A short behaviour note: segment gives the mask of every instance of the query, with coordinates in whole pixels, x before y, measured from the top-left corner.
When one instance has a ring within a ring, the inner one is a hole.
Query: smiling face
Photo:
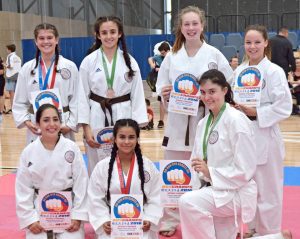
[[[99,34],[97,35],[98,39],[102,42],[102,46],[104,50],[109,49],[113,49],[117,47],[119,38],[120,38],[122,34],[119,31],[118,26],[115,22],[111,21],[106,21],[108,22],[103,22],[100,26],[99,30]]]
[[[41,51],[42,55],[53,55],[55,52],[55,48],[57,45],[59,40],[58,37],[55,37],[53,30],[49,29],[40,29],[35,40],[35,43],[39,50]]]
[[[200,20],[200,16],[196,13],[191,11],[192,12],[188,12],[182,15],[182,18],[181,31],[184,36],[186,41],[199,40],[200,40],[200,36],[203,31],[203,27],[204,27]]]
[[[42,137],[45,139],[50,139],[57,138],[61,127],[61,124],[59,116],[56,110],[52,108],[46,108],[41,114],[41,118],[40,116],[39,122],[37,122],[38,127],[40,128]]]
[[[225,101],[225,96],[227,92],[227,87],[222,88],[220,85],[214,83],[210,80],[208,79],[200,85],[201,99],[207,108],[212,111],[214,115],[217,115]]]
[[[120,155],[125,154],[127,155],[133,153],[138,141],[138,139],[136,133],[136,132],[133,127],[128,126],[124,126],[119,128],[115,138],[115,142],[118,148],[118,154]]]
[[[265,49],[268,45],[268,40],[267,40],[264,38],[262,33],[256,30],[249,30],[247,33],[246,31],[244,43],[245,45],[245,51],[249,59],[249,65],[256,65],[264,58],[265,54]]]

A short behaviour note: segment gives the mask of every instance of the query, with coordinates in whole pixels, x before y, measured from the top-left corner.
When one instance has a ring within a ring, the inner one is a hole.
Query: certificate
[[[177,78],[174,83],[173,90],[171,91],[168,108],[168,111],[171,112],[188,115],[196,116],[198,112],[199,106],[199,89],[200,87],[197,81],[197,78],[191,74],[186,74],[179,75]]]
[[[263,85],[263,77],[261,72],[257,67],[251,66],[252,67],[247,67],[236,73],[236,76],[234,80],[234,85],[233,90],[234,96],[234,100],[236,103],[251,107],[256,107],[260,106],[261,92]]]
[[[55,232],[60,232],[64,230],[69,227],[70,227],[71,223],[71,217],[72,199],[71,192],[67,191],[60,191],[56,192],[48,191],[40,191],[38,196],[40,223],[42,227],[46,230],[52,230]]]
[[[192,191],[192,185],[191,178],[192,180],[191,162],[188,160],[161,160],[160,163],[161,187],[161,202],[164,207],[172,207],[170,208],[178,207],[178,200],[185,192]]]
[[[44,104],[51,104],[55,106],[59,111],[60,112],[62,112],[62,102],[60,94],[58,88],[53,88],[55,89],[50,89],[39,91],[35,91],[31,93],[31,102],[33,106],[34,113],[36,113],[39,107]]]
[[[113,132],[113,128],[111,127],[106,127],[102,129],[97,129],[93,131],[94,137],[96,141],[96,142],[100,144],[100,146],[97,150],[98,157],[101,159],[108,157],[111,155],[112,148],[114,143]]]
[[[111,194],[111,227],[112,229],[111,238],[126,239],[143,239],[143,232],[142,228],[143,224],[143,195],[127,194]]]

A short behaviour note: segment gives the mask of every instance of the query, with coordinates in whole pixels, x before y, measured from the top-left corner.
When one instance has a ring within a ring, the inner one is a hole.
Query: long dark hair
[[[139,172],[139,174],[141,182],[141,189],[143,193],[144,203],[148,202],[144,190],[145,177],[144,172],[143,160],[142,153],[138,141],[135,147],[135,152],[137,160]],[[137,138],[138,139],[140,135],[140,130],[139,126],[137,122],[131,119],[121,119],[117,121],[116,122],[113,129],[113,135],[115,139],[120,128],[126,127],[130,127],[133,128],[136,134]],[[109,164],[108,174],[107,185],[107,189],[106,196],[107,202],[110,202],[111,197],[110,196],[110,187],[113,168],[113,167],[117,153],[118,148],[116,144],[117,143],[114,143]]]
[[[226,94],[225,97],[225,102],[229,103],[230,104],[235,105],[235,103],[233,99],[233,93],[230,85],[226,80],[225,76],[224,75],[221,71],[215,69],[211,69],[203,73],[199,80],[199,84],[201,85],[207,82],[208,81],[210,81],[215,84],[219,85],[223,89],[226,87],[228,89]]]
[[[99,38],[100,34],[99,30],[101,25],[106,22],[110,22],[109,21],[113,22],[117,25],[119,34],[121,34],[121,36],[118,41],[118,44],[122,43],[121,44],[123,52],[123,56],[127,67],[128,67],[129,71],[128,75],[129,77],[133,77],[134,76],[134,72],[131,66],[130,56],[129,55],[127,49],[125,36],[123,28],[123,25],[120,19],[121,18],[119,18],[115,16],[106,16],[102,17],[99,17],[96,21],[94,25],[95,38],[95,42],[89,52],[90,53],[100,48],[102,44],[101,40]]]
[[[59,36],[57,28],[53,25],[48,23],[44,23],[37,25],[34,30],[34,37],[36,41],[40,30],[51,30],[56,38],[60,37]],[[37,67],[39,63],[40,51],[38,48],[39,47],[36,47],[36,51],[35,60],[36,61],[34,69],[31,70],[31,75],[35,75],[35,70]],[[55,69],[54,69],[57,73],[57,66],[59,58],[59,48],[58,43],[55,48],[55,60],[54,65]]]

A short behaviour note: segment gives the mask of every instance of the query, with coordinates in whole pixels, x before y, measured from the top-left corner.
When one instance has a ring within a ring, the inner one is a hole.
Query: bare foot
[[[174,230],[162,231],[160,231],[159,234],[165,237],[170,237],[174,235],[176,231],[176,229],[172,229]]]
[[[281,232],[283,237],[285,238],[283,239],[292,239],[292,233],[288,230],[282,230],[282,232]]]

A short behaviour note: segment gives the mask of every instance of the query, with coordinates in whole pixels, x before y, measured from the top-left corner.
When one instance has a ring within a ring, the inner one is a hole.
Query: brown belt
[[[90,98],[90,99],[99,103],[105,116],[105,127],[112,126],[114,125],[112,115],[112,107],[110,107],[114,104],[123,102],[130,101],[130,93],[129,93],[125,95],[113,98],[107,98],[97,95],[92,92],[91,91]],[[111,119],[110,126],[108,120],[106,113],[106,109],[107,109],[111,117]]]
[[[58,190],[61,191],[67,191],[65,192],[70,191],[72,191],[72,187],[68,188],[64,190]],[[39,189],[34,188],[34,191],[37,195],[39,193]]]
[[[34,114],[33,105],[31,104],[28,110],[28,111],[30,114]],[[61,107],[63,108],[63,112],[65,113],[70,111],[69,106],[64,106],[66,107]]]

